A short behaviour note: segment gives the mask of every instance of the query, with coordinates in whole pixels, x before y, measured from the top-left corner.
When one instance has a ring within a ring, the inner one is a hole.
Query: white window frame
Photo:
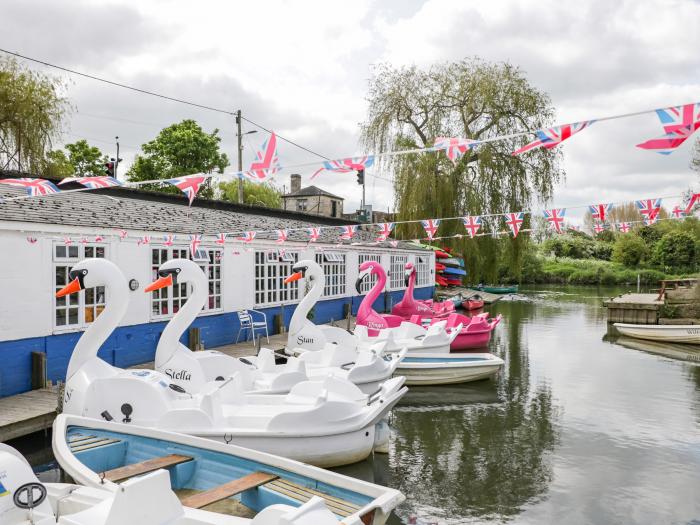
[[[279,250],[256,250],[254,256],[254,303],[256,307],[267,307],[282,304],[292,304],[299,301],[299,280],[285,285],[283,280],[292,273],[292,267],[300,258],[300,251],[286,251],[282,254]]]
[[[71,294],[62,298],[55,298],[55,292],[68,284],[68,275],[75,264],[86,258],[93,257],[98,249],[103,249],[103,258],[108,259],[108,246],[104,243],[74,243],[68,246],[61,242],[54,242],[52,246],[52,282],[54,287],[52,315],[52,326],[54,332],[81,330],[87,328],[103,311],[106,304],[106,287],[102,286],[85,289],[83,293]],[[66,310],[66,324],[57,324],[57,314],[58,310]],[[77,322],[70,323],[70,310],[77,308]],[[58,255],[58,250],[65,247],[66,253],[65,257]],[[63,275],[63,279],[58,283],[57,276],[59,270]],[[71,251],[76,254],[71,256]],[[87,310],[91,310],[89,316]],[[91,250],[93,255],[88,254]]]
[[[343,297],[347,295],[347,276],[346,272],[347,260],[347,254],[344,252],[324,252],[322,253],[317,253],[315,257],[316,262],[320,265],[323,270],[325,277],[323,296],[325,298],[332,298]]]
[[[416,287],[425,287],[434,285],[434,281],[431,269],[431,263],[430,265],[431,257],[428,255],[419,255],[415,257],[415,265],[417,273],[416,278]]]
[[[388,285],[388,289],[392,291],[397,290],[402,290],[406,288],[405,281],[405,265],[408,261],[408,254],[390,254],[390,267]]]
[[[372,274],[365,278],[360,285],[360,294],[365,295],[373,288],[379,278],[376,275]],[[363,263],[369,261],[375,261],[381,263],[381,253],[376,253],[367,252],[363,253],[358,253],[358,267]]]
[[[153,244],[151,248],[149,263],[153,280],[158,278],[157,273],[159,266],[168,260],[175,258],[187,258],[196,262],[207,276],[208,286],[208,299],[202,310],[202,314],[213,314],[223,312],[223,249],[205,246],[198,249],[195,258],[190,257],[189,246],[166,246]],[[173,317],[187,300],[191,291],[191,286],[187,283],[178,283],[177,288],[171,287],[162,288],[151,293],[150,318],[154,320],[165,320]],[[158,262],[153,263],[153,253],[158,250]],[[163,302],[165,304],[167,313],[162,313]],[[154,310],[156,303],[160,303],[158,311]],[[162,251],[167,252],[163,258]],[[218,306],[215,304],[218,297]]]

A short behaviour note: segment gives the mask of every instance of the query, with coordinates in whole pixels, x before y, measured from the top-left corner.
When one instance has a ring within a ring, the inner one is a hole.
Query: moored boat
[[[469,311],[483,308],[484,304],[484,300],[478,294],[472,296],[465,300],[461,304],[462,308]]]
[[[655,341],[690,344],[700,344],[700,325],[645,325],[621,323],[614,323],[615,328],[622,334],[631,337]]]
[[[505,362],[495,355],[488,353],[483,353],[463,355],[455,354],[426,354],[414,353],[405,358],[400,364],[396,373],[405,376],[407,385],[433,385],[462,383],[484,379],[496,374]]]
[[[392,511],[405,497],[398,491],[290,460],[230,444],[220,443],[175,433],[120,423],[111,423],[62,414],[54,422],[53,441],[54,454],[61,467],[77,482],[90,487],[118,493],[126,479],[160,468],[169,469],[171,488],[177,493],[185,507],[202,508],[220,501],[226,503],[226,509],[259,512],[268,507],[280,504],[298,507],[315,497],[321,498],[340,523],[358,525],[383,525]]]

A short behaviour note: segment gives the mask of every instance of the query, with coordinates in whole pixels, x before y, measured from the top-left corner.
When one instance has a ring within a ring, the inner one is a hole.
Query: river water
[[[459,523],[676,524],[700,524],[700,350],[684,345],[656,345],[609,337],[602,300],[622,292],[618,289],[586,287],[539,287],[528,288],[512,300],[505,299],[488,308],[492,315],[503,314],[503,319],[492,340],[490,350],[505,360],[505,367],[497,379],[456,386],[413,388],[395,410],[392,419],[393,434],[390,453],[339,471],[400,489],[408,497],[391,523],[405,523],[414,515],[419,523],[455,524]],[[670,358],[663,354],[669,350],[692,361]],[[41,477],[54,477],[50,470]]]

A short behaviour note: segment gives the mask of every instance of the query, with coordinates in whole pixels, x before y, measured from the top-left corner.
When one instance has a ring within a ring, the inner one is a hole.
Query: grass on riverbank
[[[618,263],[594,259],[551,258],[537,257],[524,269],[522,282],[527,283],[591,284],[600,285],[632,284],[637,282],[638,274],[642,284],[657,284],[659,280],[676,278],[677,276],[665,273],[656,269],[644,268],[634,269],[626,267]]]

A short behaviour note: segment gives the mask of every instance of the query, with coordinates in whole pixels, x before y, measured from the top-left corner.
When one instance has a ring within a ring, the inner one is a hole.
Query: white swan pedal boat
[[[412,353],[403,359],[396,373],[406,377],[406,385],[434,385],[463,383],[485,379],[496,374],[505,363],[502,359],[490,353],[448,354],[422,353]]]
[[[166,470],[158,470],[127,480],[116,489],[102,485],[92,487],[66,483],[40,483],[25,458],[10,446],[0,443],[0,524],[5,525],[236,525],[338,525],[338,517],[327,508],[324,499],[317,497],[303,504],[270,504],[252,519],[232,516],[187,507],[182,504],[171,488],[170,476]]]
[[[286,364],[276,364],[272,350],[263,348],[257,357],[235,358],[214,350],[193,352],[180,342],[181,337],[202,310],[208,299],[208,287],[207,278],[199,266],[188,259],[172,259],[162,264],[158,270],[158,279],[144,289],[149,292],[186,283],[191,285],[191,292],[186,302],[167,324],[158,342],[155,359],[155,368],[169,376],[171,381],[191,392],[200,390],[208,382],[225,379],[235,373],[240,373],[246,392],[264,394],[289,392],[294,385],[307,380],[321,380],[329,376],[344,378],[357,385],[366,395],[375,392],[394,372],[400,355],[386,360],[381,345],[375,345],[362,352],[357,351],[356,345],[339,347],[335,345],[321,356],[310,356],[300,359],[289,359]],[[294,317],[300,314],[298,307]]]
[[[385,420],[389,411],[408,390],[403,386],[404,378],[391,378],[369,397],[348,381],[330,376],[322,381],[308,381],[297,383],[287,395],[253,395],[245,393],[243,381],[237,373],[222,381],[207,382],[200,390],[191,393],[175,383],[165,373],[149,370],[125,370],[114,367],[99,358],[96,353],[125,314],[128,301],[128,288],[125,277],[114,264],[104,259],[87,259],[76,264],[70,274],[71,282],[56,294],[61,296],[95,286],[105,286],[110,298],[101,314],[87,329],[77,343],[69,361],[63,404],[64,413],[175,431],[252,448],[321,466],[336,466],[361,461],[375,449],[385,449],[388,441]]]
[[[292,274],[285,281],[286,283],[303,278],[312,285],[296,308],[290,322],[286,354],[294,356],[299,356],[312,351],[327,351],[335,347],[354,352],[371,351],[379,346],[384,353],[425,352],[448,353],[451,343],[459,334],[459,329],[448,333],[445,322],[436,324],[427,329],[409,322],[403,322],[400,326],[379,331],[379,336],[371,336],[365,326],[357,325],[352,333],[337,327],[315,324],[306,317],[322,295],[325,281],[324,273],[320,265],[311,260],[303,260],[294,264]],[[379,295],[383,287],[381,276],[386,280],[386,275],[380,265],[367,267],[381,278],[363,300],[363,304],[371,304]],[[369,261],[360,266],[363,271],[356,284],[359,293],[359,286],[363,278],[370,274],[363,266],[374,261]]]
[[[615,328],[622,334],[631,337],[655,341],[675,343],[696,344],[700,344],[700,325],[645,325],[621,323],[614,323]]]
[[[166,468],[170,474],[168,487],[176,492],[186,507],[204,508],[229,513],[258,513],[271,506],[282,505],[302,508],[316,497],[320,499],[342,524],[382,525],[396,506],[405,499],[398,491],[283,458],[232,445],[227,445],[185,435],[128,425],[103,422],[67,415],[59,415],[54,423],[53,450],[58,463],[74,480],[88,487],[116,492],[133,477],[158,468]]]

